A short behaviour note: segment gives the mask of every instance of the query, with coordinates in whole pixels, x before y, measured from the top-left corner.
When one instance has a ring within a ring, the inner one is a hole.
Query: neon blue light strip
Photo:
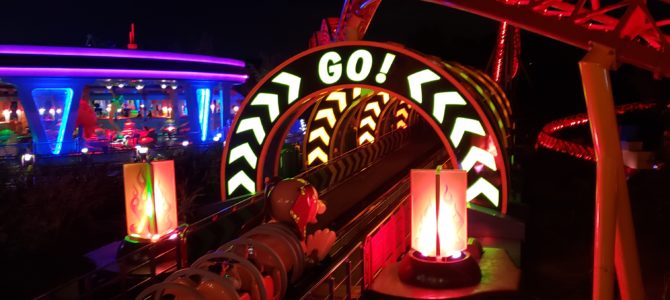
[[[199,120],[201,131],[201,141],[206,141],[207,137],[208,129],[209,109],[211,92],[209,88],[204,88],[202,89],[197,89],[196,92],[197,97],[200,108],[199,115]]]
[[[36,91],[59,91],[64,92],[64,106],[62,112],[61,125],[60,125],[55,145],[52,151],[53,155],[59,155],[61,151],[69,116],[71,108],[72,101],[73,95],[73,90],[70,88],[37,88],[33,90],[33,96]]]

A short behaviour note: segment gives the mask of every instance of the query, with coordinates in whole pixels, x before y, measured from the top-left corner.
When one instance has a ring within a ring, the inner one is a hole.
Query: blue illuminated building
[[[159,142],[158,136],[169,136],[160,142],[181,143],[186,140],[192,143],[205,143],[224,133],[234,112],[235,93],[231,88],[246,81],[245,62],[232,59],[198,55],[150,51],[63,47],[0,45],[0,147],[28,142],[34,153],[40,155],[59,155],[79,152],[83,148],[101,151],[111,148],[131,148],[137,144]],[[0,156],[9,154],[18,155],[30,149],[4,149]]]

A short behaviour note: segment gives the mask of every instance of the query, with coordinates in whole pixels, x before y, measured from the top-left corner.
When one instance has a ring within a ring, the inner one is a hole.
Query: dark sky
[[[319,28],[322,17],[339,16],[344,0],[255,0],[134,1],[124,0],[106,1],[84,0],[37,1],[21,0],[1,0],[0,5],[0,44],[26,44],[84,46],[87,34],[92,34],[97,46],[125,48],[130,23],[135,21],[138,43],[141,49],[199,53],[242,59],[253,65],[270,68],[306,48],[310,35]],[[495,40],[497,23],[484,18],[437,5],[414,0],[383,0],[370,26],[366,39],[400,43],[424,53],[482,68],[486,68]],[[510,94],[521,118],[529,118],[541,123],[568,114],[585,111],[577,62],[586,52],[524,31],[522,37],[522,67],[516,91]],[[628,67],[612,74],[618,103],[669,97],[667,81],[654,81],[648,72]]]
[[[141,49],[192,52],[201,52],[244,59],[256,59],[260,54],[285,57],[305,49],[310,35],[318,29],[322,18],[330,16],[339,16],[344,0],[276,0],[234,1],[224,0],[214,1],[202,0],[180,1],[130,1],[126,0],[108,1],[73,0],[51,1],[3,0],[0,21],[0,44],[27,44],[84,46],[87,34],[92,34],[99,46],[125,47],[130,23],[135,21],[138,41]],[[370,28],[368,39],[399,42],[405,44],[416,44],[426,48],[421,51],[430,52],[440,51],[448,40],[458,40],[469,41],[468,49],[478,45],[477,41],[482,41],[488,54],[493,41],[489,38],[495,33],[495,23],[484,19],[439,6],[418,1],[383,0]],[[458,53],[452,44],[448,52]]]

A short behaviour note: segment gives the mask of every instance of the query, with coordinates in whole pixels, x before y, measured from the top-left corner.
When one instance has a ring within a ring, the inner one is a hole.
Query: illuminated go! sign
[[[507,173],[505,161],[506,152],[501,146],[498,136],[482,108],[463,86],[438,64],[419,54],[400,47],[382,43],[357,41],[337,43],[310,49],[293,57],[276,68],[260,81],[243,102],[230,130],[228,142],[224,150],[222,162],[221,186],[223,199],[262,191],[264,177],[273,175],[278,159],[279,149],[288,127],[285,125],[319,99],[331,92],[343,89],[364,88],[386,93],[407,103],[433,127],[443,143],[450,157],[451,167],[465,169],[468,173],[467,197],[470,202],[498,209],[505,212],[507,197]]]

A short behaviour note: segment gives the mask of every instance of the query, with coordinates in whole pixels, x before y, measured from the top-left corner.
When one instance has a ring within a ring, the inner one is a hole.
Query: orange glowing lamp
[[[128,238],[137,241],[157,241],[161,237],[175,230],[178,224],[175,186],[174,161],[168,160],[166,161],[158,161],[127,164],[123,165],[124,177],[125,201]]]
[[[411,230],[412,234],[411,247],[426,257],[448,257],[459,258],[461,254],[467,247],[467,204],[466,200],[467,174],[464,170],[439,170],[411,170],[411,197],[412,217]]]
[[[411,170],[410,176],[411,188],[411,250],[403,258],[398,267],[399,276],[402,282],[413,285],[435,289],[459,288],[476,285],[481,279],[481,273],[476,259],[468,251],[466,190],[467,192],[467,172],[463,170],[442,170],[440,166],[435,170]]]

